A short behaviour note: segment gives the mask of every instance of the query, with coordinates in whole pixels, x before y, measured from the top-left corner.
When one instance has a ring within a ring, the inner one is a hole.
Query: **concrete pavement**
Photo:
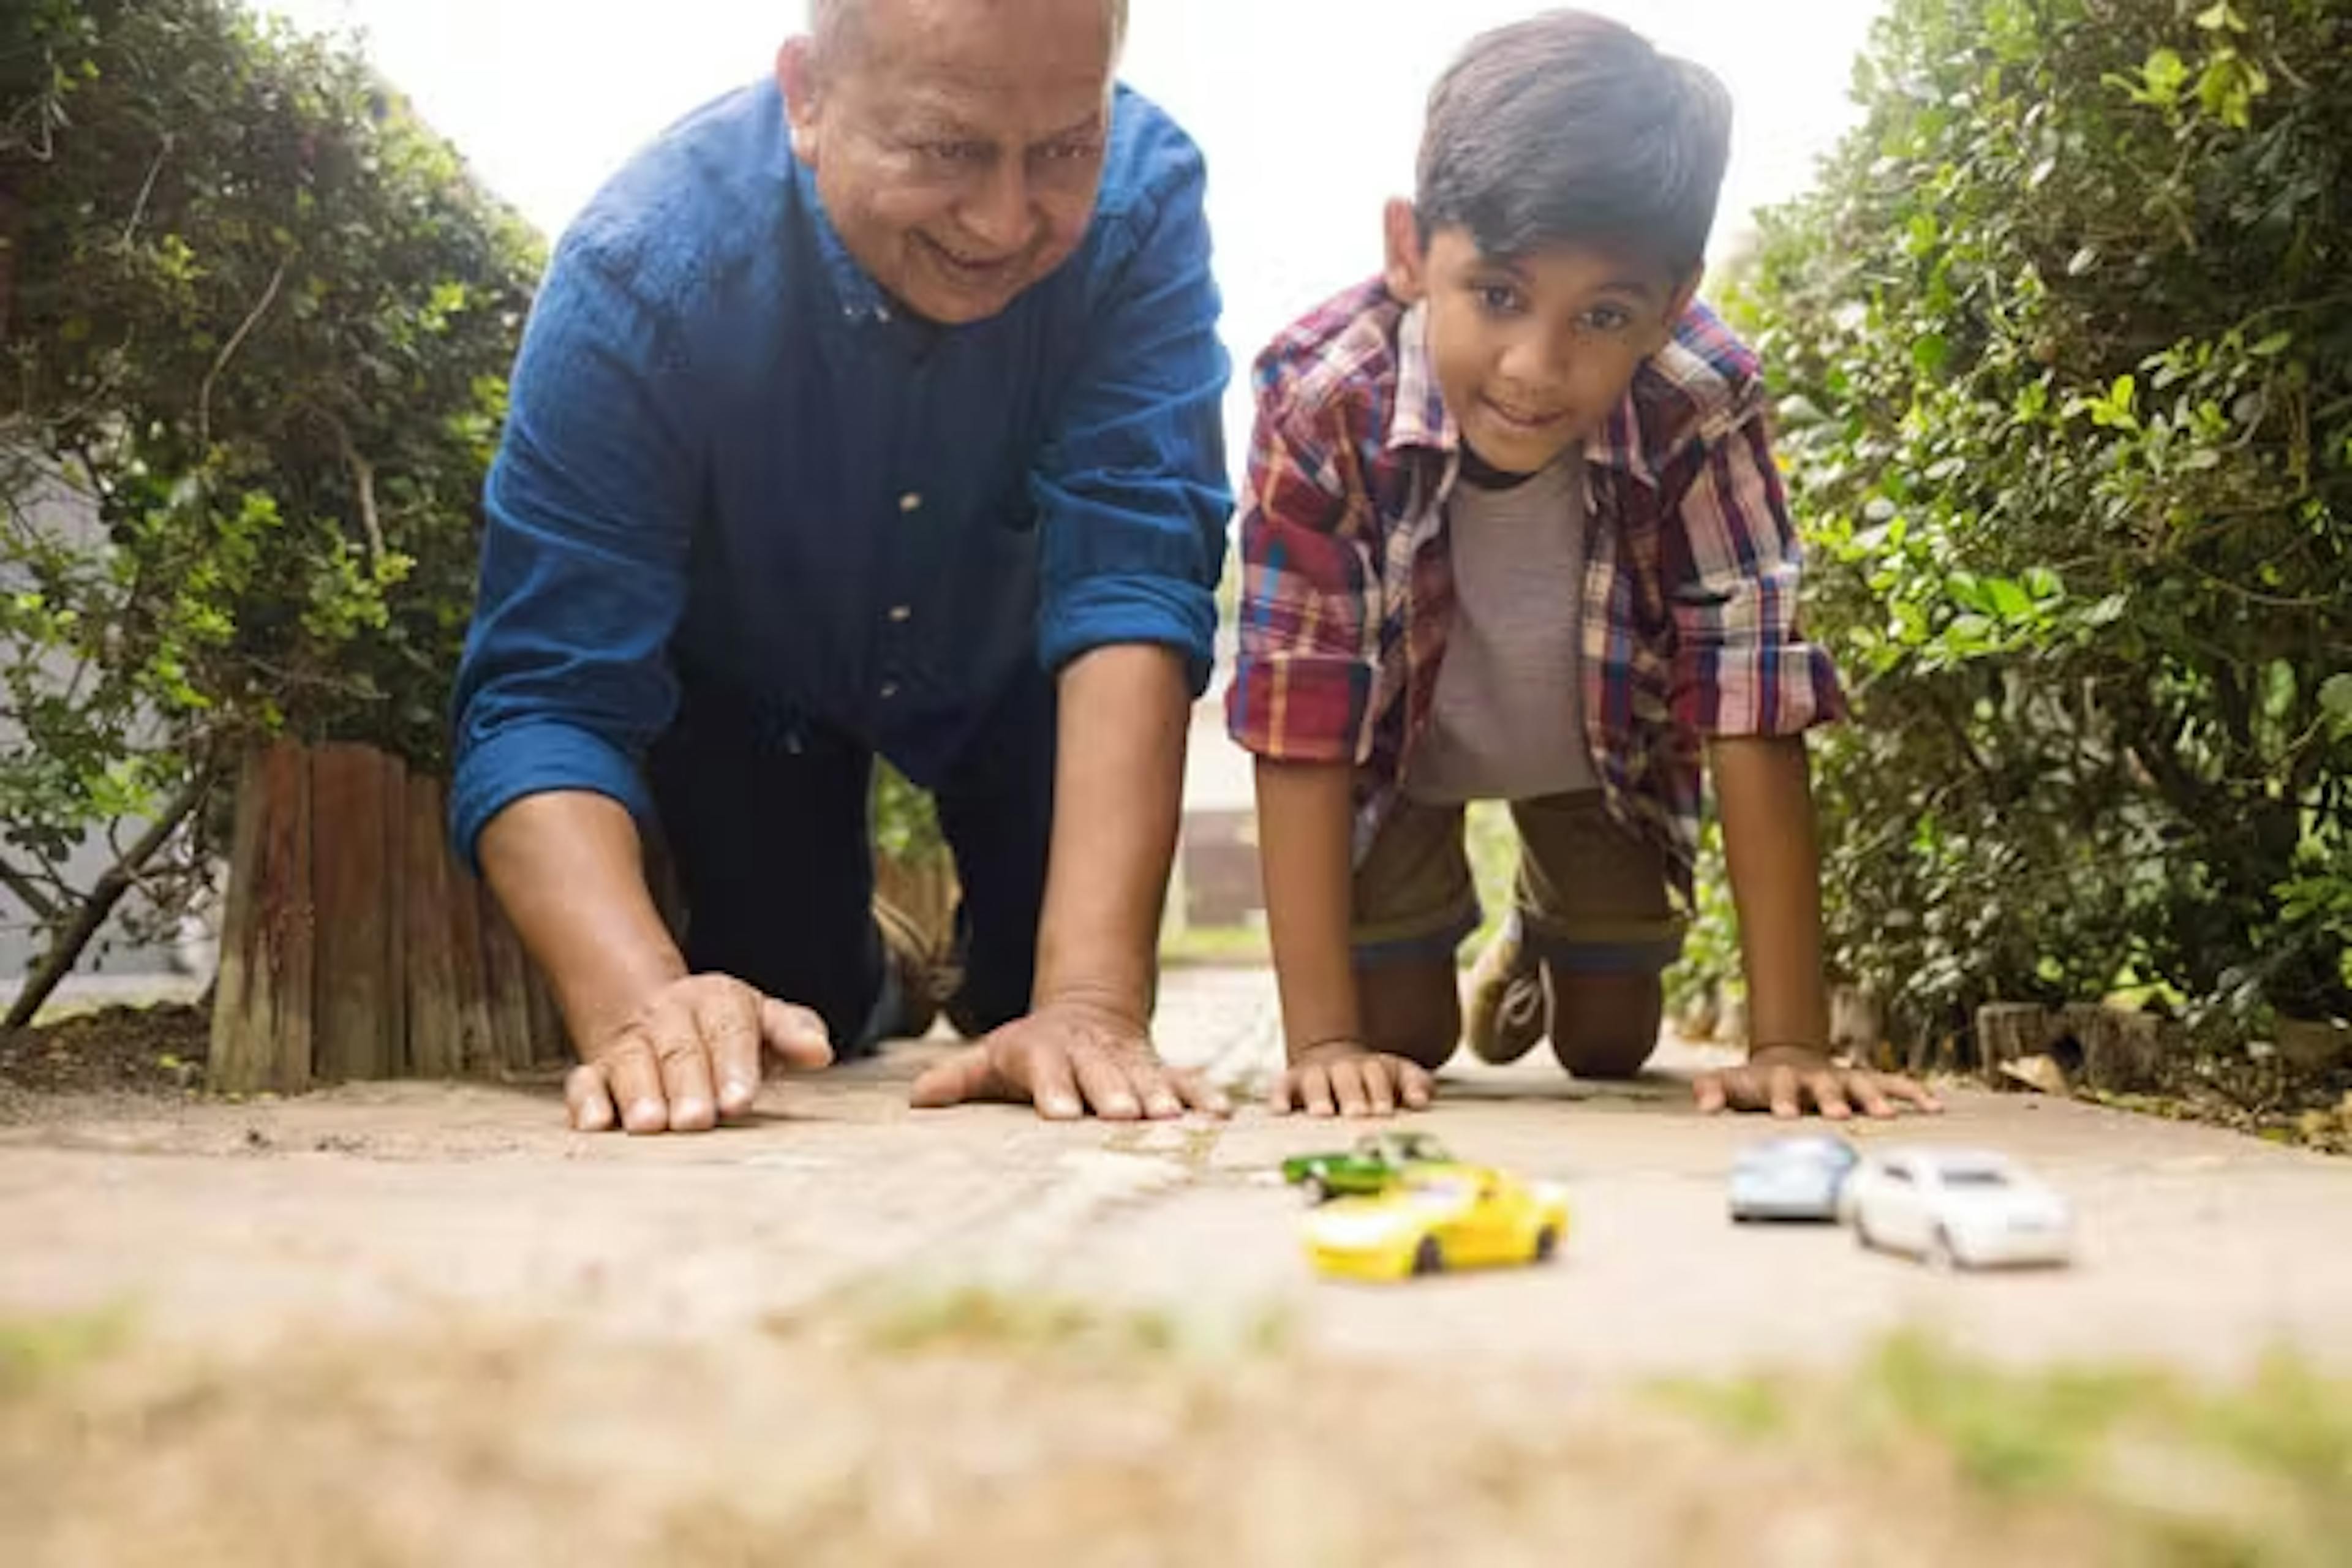
[[[2194,1127],[2029,1097],[1957,1092],[1949,1114],[1861,1134],[1993,1145],[2032,1163],[2077,1205],[2083,1253],[2064,1273],[1948,1279],[1858,1248],[1838,1229],[1735,1228],[1724,1217],[1723,1172],[1737,1147],[1768,1130],[1755,1119],[1699,1120],[1678,1077],[1706,1058],[1685,1048],[1636,1086],[1571,1085],[1543,1054],[1507,1071],[1457,1066],[1423,1124],[1462,1155],[1567,1183],[1576,1222],[1556,1266],[1377,1288],[1328,1285],[1307,1271],[1299,1249],[1299,1203],[1273,1170],[1285,1154],[1345,1141],[1360,1129],[1244,1110],[1229,1123],[1051,1126],[1013,1107],[917,1113],[905,1107],[905,1082],[941,1045],[921,1045],[814,1079],[772,1086],[756,1123],[699,1139],[580,1138],[562,1130],[553,1087],[356,1086],[289,1102],[50,1106],[40,1121],[0,1129],[0,1315],[133,1301],[160,1331],[201,1342],[262,1345],[311,1322],[404,1328],[481,1310],[636,1335],[719,1334],[823,1308],[973,1285],[1160,1309],[1211,1327],[1280,1314],[1305,1345],[1349,1357],[1537,1360],[1590,1379],[1837,1359],[1891,1328],[1925,1323],[2002,1358],[2131,1357],[2224,1371],[2285,1343],[2342,1366],[2352,1353],[2352,1164]],[[1179,971],[1168,976],[1160,1028],[1168,1054],[1231,1081],[1261,1077],[1279,1059],[1270,979],[1257,972]]]

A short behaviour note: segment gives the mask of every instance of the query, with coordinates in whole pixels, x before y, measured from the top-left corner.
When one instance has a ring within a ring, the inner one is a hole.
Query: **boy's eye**
[[[1491,314],[1505,315],[1517,313],[1523,302],[1517,286],[1506,283],[1481,283],[1474,286],[1473,293],[1482,310]]]
[[[1604,333],[1612,333],[1623,330],[1633,322],[1632,313],[1622,307],[1612,304],[1594,306],[1584,313],[1581,323],[1589,330]]]

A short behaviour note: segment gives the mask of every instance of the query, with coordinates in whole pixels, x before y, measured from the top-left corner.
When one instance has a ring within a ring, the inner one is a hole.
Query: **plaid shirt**
[[[1455,601],[1444,505],[1460,470],[1461,438],[1433,374],[1423,310],[1402,307],[1375,280],[1318,309],[1276,339],[1256,363],[1257,413],[1242,534],[1244,574],[1238,664],[1226,702],[1231,731],[1244,747],[1266,758],[1356,764],[1360,859],[1396,797],[1408,757],[1427,729]],[[1701,809],[1700,740],[1710,735],[1788,735],[1843,714],[1832,663],[1796,628],[1801,555],[1769,444],[1761,377],[1754,356],[1711,311],[1695,305],[1585,447],[1589,531],[1581,627],[1587,742],[1612,814],[1665,850],[1677,889],[1688,898]]]

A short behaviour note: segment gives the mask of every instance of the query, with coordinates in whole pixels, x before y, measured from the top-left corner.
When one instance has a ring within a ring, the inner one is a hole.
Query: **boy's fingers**
[[[1360,1118],[1370,1114],[1370,1102],[1365,1090],[1363,1062],[1354,1059],[1344,1059],[1329,1064],[1328,1076],[1340,1114],[1349,1118]]]
[[[1402,1064],[1393,1058],[1375,1058],[1365,1064],[1363,1076],[1372,1114],[1381,1117],[1391,1117],[1395,1113],[1396,1099],[1393,1079],[1401,1075]]]
[[[616,1119],[611,1092],[603,1070],[593,1064],[583,1064],[573,1068],[566,1077],[564,1091],[568,1117],[574,1131],[598,1133],[611,1130]]]
[[[1717,1071],[1708,1071],[1698,1076],[1694,1084],[1694,1090],[1698,1110],[1703,1115],[1718,1114],[1725,1110],[1727,1102],[1723,1074]]]
[[[1337,1114],[1328,1070],[1319,1065],[1302,1069],[1298,1081],[1300,1098],[1307,1115],[1327,1118]]]
[[[1822,1117],[1832,1121],[1851,1119],[1852,1110],[1838,1073],[1834,1070],[1824,1070],[1809,1076],[1807,1085]]]
[[[1433,1100],[1434,1094],[1434,1077],[1418,1063],[1406,1062],[1401,1071],[1401,1095],[1404,1104],[1413,1110],[1425,1109]]]
[[[1268,1108],[1276,1115],[1289,1115],[1294,1110],[1294,1083],[1297,1074],[1294,1070],[1286,1069],[1275,1079],[1269,1094]],[[1303,1100],[1297,1102],[1297,1108],[1303,1109]]]
[[[1864,1114],[1873,1119],[1886,1119],[1895,1114],[1894,1108],[1882,1091],[1875,1075],[1864,1072],[1855,1072],[1850,1079],[1849,1086],[1856,1102]]]
[[[1798,1118],[1801,1113],[1797,1076],[1793,1069],[1784,1065],[1769,1068],[1768,1079],[1770,1113],[1777,1119],[1790,1120]]]
[[[1881,1080],[1885,1091],[1893,1099],[1906,1102],[1929,1113],[1939,1113],[1944,1108],[1941,1100],[1924,1086],[1908,1077],[1890,1075]]]

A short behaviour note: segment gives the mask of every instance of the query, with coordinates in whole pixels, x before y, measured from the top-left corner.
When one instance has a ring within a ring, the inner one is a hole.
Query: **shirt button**
[[[911,513],[919,510],[923,503],[923,498],[919,492],[909,491],[901,495],[898,500],[898,506],[902,513]]]
[[[889,620],[895,624],[904,624],[910,620],[913,613],[910,606],[904,605],[891,606],[887,613]]]
[[[898,695],[899,689],[895,681],[886,681],[880,686],[878,694],[881,700],[887,701],[893,700]]]

